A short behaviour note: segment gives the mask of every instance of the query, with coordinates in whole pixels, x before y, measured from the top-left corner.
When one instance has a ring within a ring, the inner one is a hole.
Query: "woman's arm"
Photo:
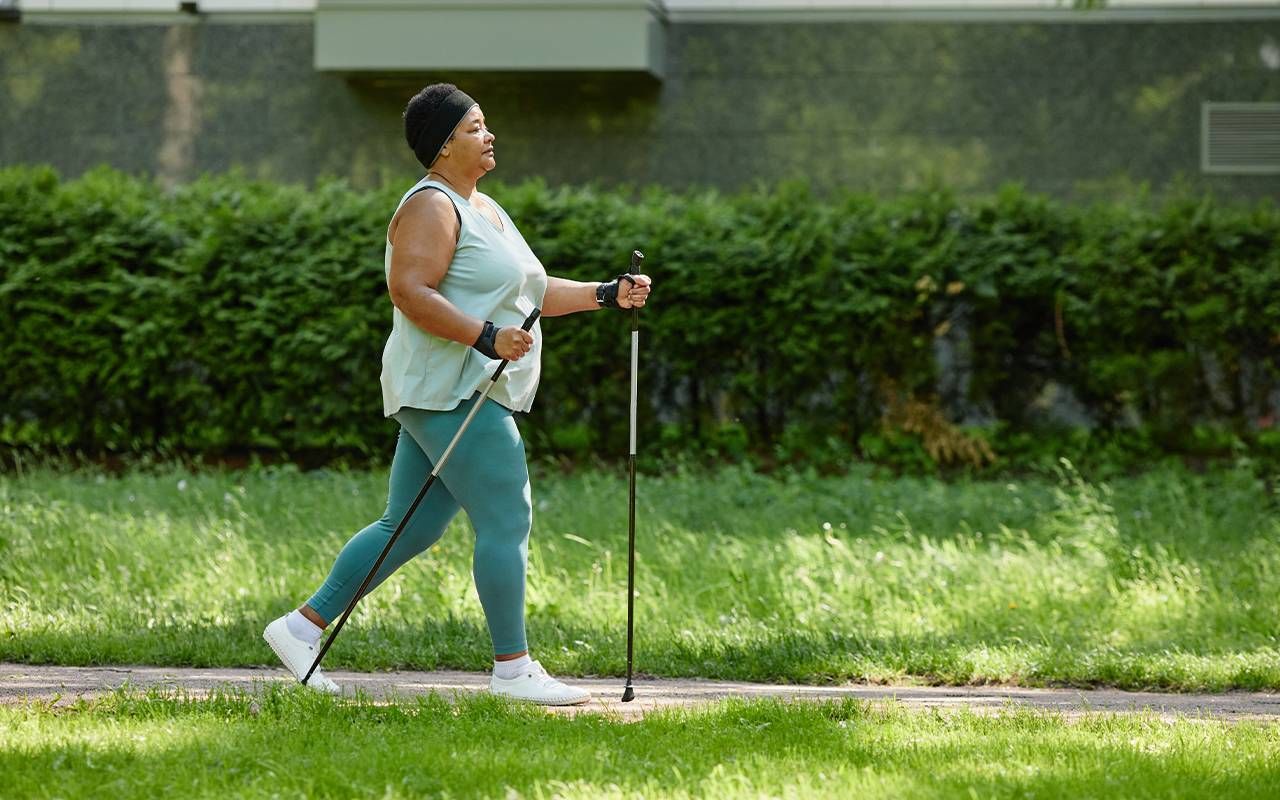
[[[598,306],[596,300],[596,289],[599,282],[583,282],[548,276],[547,287],[543,302],[543,316],[561,316],[577,312],[597,310]]]
[[[596,282],[582,282],[549,276],[547,289],[543,301],[543,316],[560,316],[576,312],[596,310],[599,306],[596,300],[596,289],[600,284]],[[617,299],[619,306],[623,308],[643,307],[650,291],[650,279],[644,275],[635,275],[635,285],[623,281]]]
[[[477,320],[464,313],[437,290],[453,258],[459,224],[451,200],[439,191],[422,191],[407,201],[389,233],[393,247],[388,286],[392,302],[412,322],[427,333],[470,346],[474,345],[484,329],[484,320]],[[518,360],[532,346],[533,336],[516,326],[502,328],[495,339],[494,348],[503,359]]]

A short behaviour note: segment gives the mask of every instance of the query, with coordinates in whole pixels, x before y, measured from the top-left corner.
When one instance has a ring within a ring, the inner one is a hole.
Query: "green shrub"
[[[919,470],[950,453],[996,452],[998,461],[1048,458],[1047,447],[1106,448],[1141,459],[1169,452],[1212,458],[1273,452],[1280,374],[1280,212],[1271,204],[1232,207],[1206,198],[1177,200],[1155,211],[1125,206],[1070,207],[1011,186],[984,200],[962,202],[939,190],[884,200],[853,194],[822,199],[796,183],[738,194],[558,187],[489,185],[553,275],[596,281],[625,270],[631,249],[644,249],[657,292],[642,319],[642,436],[669,451],[823,465],[858,456]],[[253,182],[234,175],[207,177],[167,193],[150,182],[103,169],[66,182],[47,168],[8,168],[0,171],[0,441],[12,446],[118,452],[165,450],[212,455],[243,451],[368,455],[389,453],[395,426],[382,418],[377,374],[391,312],[382,267],[385,228],[400,189],[360,193],[332,181],[310,188]],[[522,422],[535,455],[625,452],[630,365],[626,315],[602,314],[545,322],[544,380],[534,413]],[[1051,390],[1072,397],[1095,430],[1054,433],[1042,402]],[[911,408],[944,411],[923,435],[895,423],[890,408],[908,400]]]

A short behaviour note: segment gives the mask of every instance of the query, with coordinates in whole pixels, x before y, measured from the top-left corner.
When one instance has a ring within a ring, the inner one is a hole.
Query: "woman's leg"
[[[486,400],[450,457],[439,478],[468,515],[476,532],[473,575],[497,656],[524,654],[527,649],[524,610],[527,546],[532,518],[530,487],[525,452],[512,412],[491,400]],[[396,417],[432,459],[440,457],[477,398],[470,399],[451,412],[430,412],[404,408]]]
[[[433,469],[433,462],[402,426],[390,472],[387,507],[382,517],[353,536],[339,554],[326,580],[300,611],[321,628],[342,614]],[[438,480],[421,503],[366,590],[366,596],[403,564],[438,541],[459,509],[459,505],[443,482]]]

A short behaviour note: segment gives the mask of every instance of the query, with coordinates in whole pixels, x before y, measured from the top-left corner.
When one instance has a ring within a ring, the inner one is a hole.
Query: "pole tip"
[[[632,686],[628,685],[624,688],[624,693],[622,698],[622,702],[631,702],[635,696],[634,691]]]

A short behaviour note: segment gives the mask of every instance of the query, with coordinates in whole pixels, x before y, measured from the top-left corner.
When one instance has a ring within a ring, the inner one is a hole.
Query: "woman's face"
[[[493,144],[496,138],[487,128],[482,109],[478,105],[471,108],[455,130],[452,138],[447,146],[449,162],[462,169],[482,175],[496,167]]]

